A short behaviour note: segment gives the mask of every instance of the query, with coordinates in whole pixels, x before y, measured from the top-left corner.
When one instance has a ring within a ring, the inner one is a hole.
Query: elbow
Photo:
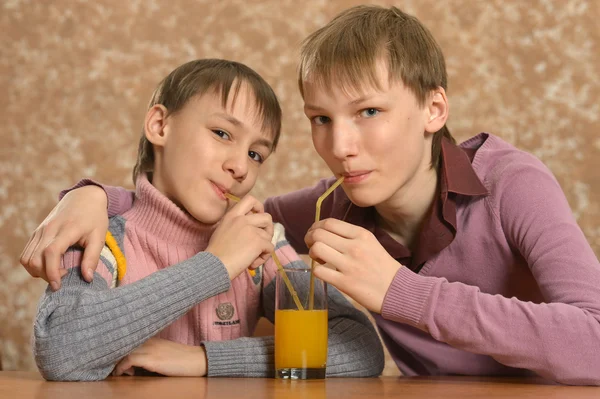
[[[560,384],[578,386],[600,386],[600,368],[596,367],[596,368],[573,370],[561,370],[561,372],[556,372],[538,373],[542,376]]]
[[[113,365],[102,365],[97,362],[92,361],[85,353],[81,353],[81,349],[77,343],[75,337],[71,336],[64,332],[53,331],[47,324],[36,322],[32,338],[32,346],[34,358],[38,369],[43,378],[49,381],[95,381],[102,380],[109,376],[113,369]]]
[[[385,358],[383,348],[377,335],[373,332],[364,334],[363,336],[348,343],[355,350],[344,350],[330,358],[328,363],[327,372],[328,376],[333,377],[360,377],[364,378],[380,376],[385,366]]]
[[[33,348],[35,361],[38,369],[42,377],[49,381],[97,381],[102,380],[109,376],[113,367],[99,368],[93,368],[83,360],[86,357],[76,353],[74,348],[65,347],[51,341],[38,339],[38,337],[34,337],[34,343]]]
[[[356,364],[356,373],[352,376],[361,377],[379,377],[383,372],[385,365],[385,357],[383,347],[377,334],[373,332],[362,337],[361,342],[363,349]]]
[[[41,375],[45,380],[52,381],[98,381],[103,380],[109,376],[112,369],[97,369],[87,368],[86,365],[79,364],[69,361],[63,364],[49,361],[41,357],[36,356],[35,358],[38,369]]]
[[[377,343],[377,348],[372,351],[369,358],[366,363],[370,366],[367,369],[366,377],[377,377],[381,375],[384,369],[385,365],[385,357],[383,349],[378,337],[375,336]]]
[[[545,367],[535,371],[541,376],[545,378],[564,385],[585,386],[600,386],[600,352],[597,350],[589,350],[586,352],[575,351],[569,355],[565,356],[554,356],[550,358]]]

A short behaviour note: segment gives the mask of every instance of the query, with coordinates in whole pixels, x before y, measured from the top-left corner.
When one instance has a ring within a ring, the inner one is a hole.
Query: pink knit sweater
[[[202,224],[180,209],[148,182],[144,175],[138,179],[135,200],[132,208],[123,214],[125,230],[122,248],[129,267],[119,286],[130,284],[160,270],[191,258],[206,248],[215,226]],[[226,292],[210,297],[197,305],[184,315],[162,330],[157,336],[166,339],[188,345],[198,345],[204,341],[216,341],[229,340],[253,335],[259,316],[261,289],[271,281],[276,272],[274,263],[270,260],[258,270],[257,277],[252,277],[248,272],[244,272],[232,281],[230,289]],[[297,256],[288,244],[277,251],[282,263],[287,264]],[[79,266],[81,252],[68,252],[63,261],[65,268]],[[101,260],[96,271],[105,278],[110,286],[112,274]]]

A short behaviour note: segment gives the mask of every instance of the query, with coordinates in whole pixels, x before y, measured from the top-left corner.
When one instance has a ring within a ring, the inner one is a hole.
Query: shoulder
[[[459,145],[465,148],[478,148],[472,164],[474,170],[484,185],[488,190],[492,198],[498,198],[508,186],[522,190],[530,191],[549,184],[555,187],[559,185],[554,176],[547,166],[534,155],[515,147],[511,144],[496,136],[487,133],[483,133]]]
[[[551,213],[554,218],[564,217],[570,221],[572,217],[569,204],[559,183],[548,167],[534,155],[518,149],[496,136],[488,135],[477,151],[473,163],[473,168],[488,191],[486,203],[491,210],[503,224],[512,223],[518,220],[531,220],[537,217],[545,220]]]

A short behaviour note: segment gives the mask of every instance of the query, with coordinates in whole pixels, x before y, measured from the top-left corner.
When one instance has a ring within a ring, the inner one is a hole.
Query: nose
[[[239,182],[244,181],[247,176],[248,172],[248,164],[250,159],[247,151],[241,152],[242,151],[237,151],[229,155],[223,165],[223,169],[230,174],[233,178]]]
[[[339,160],[344,160],[350,157],[354,157],[358,154],[359,140],[359,133],[349,123],[334,123],[332,127],[333,129],[331,136],[332,140],[331,147],[333,156]]]

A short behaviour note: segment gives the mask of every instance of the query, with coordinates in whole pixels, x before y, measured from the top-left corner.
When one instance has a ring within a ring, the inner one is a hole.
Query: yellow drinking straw
[[[290,281],[287,276],[283,267],[274,250],[271,255],[277,267],[280,272],[285,283],[288,289],[291,294],[294,301],[299,310],[304,310],[304,309]],[[235,202],[239,202],[240,198],[234,195],[229,193],[223,194],[229,199]],[[248,269],[249,273],[254,277],[255,271],[251,269]]]
[[[316,205],[315,222],[318,222],[320,219],[320,215],[321,207],[323,200],[333,192],[344,180],[344,176],[342,176],[327,190],[317,199]],[[313,258],[311,261],[310,290],[309,295],[309,310],[313,310],[314,306],[314,273],[315,261]]]

